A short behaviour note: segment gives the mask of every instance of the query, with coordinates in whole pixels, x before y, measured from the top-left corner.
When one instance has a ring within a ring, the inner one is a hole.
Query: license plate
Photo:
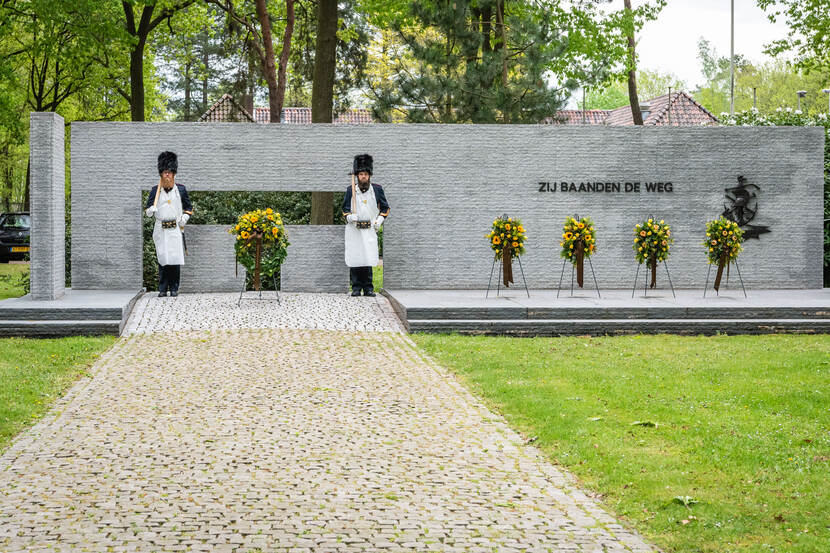
[[[28,252],[30,251],[30,247],[26,246],[18,246],[10,248],[12,253],[24,252]]]

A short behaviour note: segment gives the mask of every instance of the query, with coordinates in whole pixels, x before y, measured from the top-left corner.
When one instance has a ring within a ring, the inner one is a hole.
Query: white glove
[[[346,221],[349,223],[356,223],[359,219],[357,215],[355,214],[351,214],[351,213],[346,216]]]
[[[145,210],[145,213],[147,217],[153,217],[157,210],[156,206],[151,206]]]
[[[385,217],[381,215],[379,215],[375,220],[373,224],[373,225],[375,229],[380,229],[385,219]]]
[[[179,226],[183,228],[188,221],[190,217],[190,215],[185,213],[181,217],[179,222]]]

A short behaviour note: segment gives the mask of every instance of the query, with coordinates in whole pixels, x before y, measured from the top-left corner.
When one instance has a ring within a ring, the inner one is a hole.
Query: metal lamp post
[[[735,62],[734,47],[734,29],[735,25],[734,6],[734,0],[731,0],[730,5],[731,20],[730,41],[730,115],[734,115],[734,95],[735,73],[735,67],[734,60]]]
[[[801,100],[806,96],[807,92],[808,91],[800,90],[796,92],[796,93],[798,97],[798,110],[801,111]]]

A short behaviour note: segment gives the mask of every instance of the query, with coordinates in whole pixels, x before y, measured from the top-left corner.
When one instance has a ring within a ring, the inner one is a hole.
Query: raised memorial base
[[[630,290],[601,290],[601,299],[593,289],[578,290],[570,297],[570,290],[562,290],[558,299],[556,290],[530,290],[530,299],[523,288],[502,289],[497,297],[492,290],[489,298],[485,298],[485,290],[383,290],[409,332],[418,332],[529,336],[583,335],[615,335],[644,333],[697,334],[830,333],[830,288],[815,290],[749,290],[745,299],[740,287],[723,290],[718,296],[710,289],[704,299],[702,290],[676,290],[677,297],[673,298],[670,290],[649,291],[647,297],[640,288],[632,299]]]
[[[33,300],[30,295],[0,301],[0,336],[49,337],[83,335],[120,335],[135,301],[143,292],[136,290],[79,290],[67,289],[63,297],[57,300],[45,301]]]

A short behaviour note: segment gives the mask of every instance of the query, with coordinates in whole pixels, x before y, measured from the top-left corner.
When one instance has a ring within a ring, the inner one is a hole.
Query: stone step
[[[72,306],[62,307],[48,306],[4,308],[0,305],[0,320],[9,321],[98,321],[116,319],[121,320],[125,309],[121,306],[107,307],[82,307]]]
[[[729,319],[739,320],[760,319],[823,319],[830,320],[830,309],[821,307],[767,306],[702,306],[696,307],[663,305],[652,307],[611,306],[601,307],[534,307],[514,306],[492,307],[408,307],[404,313],[409,320],[593,320],[716,319],[720,320]]]
[[[731,334],[818,333],[830,333],[830,318],[792,318],[776,319],[772,318],[746,319],[662,319],[441,319],[410,319],[406,322],[409,332],[452,333],[472,335],[550,336],[569,335],[597,335],[658,334],[666,333],[691,335],[724,333]]]
[[[119,335],[122,323],[119,312],[119,317],[115,319],[93,320],[88,319],[78,320],[16,320],[0,319],[0,337],[57,337],[83,335]]]

